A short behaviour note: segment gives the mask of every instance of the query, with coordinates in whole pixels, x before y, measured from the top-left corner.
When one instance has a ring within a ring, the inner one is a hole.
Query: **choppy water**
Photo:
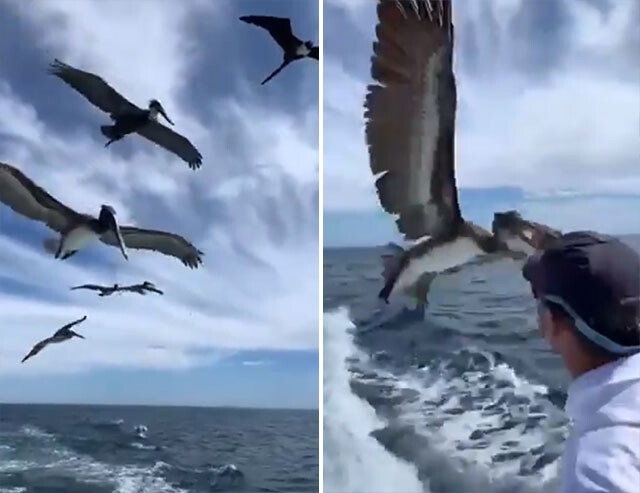
[[[212,492],[219,491],[253,492],[318,491],[318,411],[185,408],[175,407],[8,405],[0,405],[0,493],[112,493]]]
[[[381,286],[380,249],[324,249],[324,484],[326,492],[401,492],[466,493],[471,491],[502,492],[556,492],[559,466],[568,424],[563,411],[569,378],[558,357],[551,352],[537,332],[535,306],[528,287],[521,275],[521,263],[509,260],[466,268],[454,274],[440,276],[433,283],[425,316],[393,306],[380,311],[375,297]],[[626,238],[640,250],[640,237]]]

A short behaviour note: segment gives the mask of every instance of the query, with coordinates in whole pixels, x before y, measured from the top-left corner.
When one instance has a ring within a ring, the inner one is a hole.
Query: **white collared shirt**
[[[564,454],[562,468],[562,493],[640,493],[640,354],[635,354],[594,369],[578,377],[569,387],[566,411],[573,423]]]

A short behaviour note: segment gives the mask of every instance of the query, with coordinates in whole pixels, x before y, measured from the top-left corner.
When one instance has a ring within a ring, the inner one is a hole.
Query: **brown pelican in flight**
[[[131,133],[135,132],[178,156],[186,162],[191,169],[199,168],[202,163],[202,157],[200,153],[188,139],[158,122],[158,115],[162,115],[170,125],[174,125],[167,115],[161,104],[156,99],[152,99],[149,103],[148,109],[144,110],[136,106],[120,94],[98,75],[77,69],[56,59],[50,66],[50,72],[62,80],[85,97],[92,104],[110,115],[115,124],[101,126],[101,132],[109,139],[105,147]]]
[[[148,281],[144,281],[143,283],[126,286],[119,286],[117,283],[112,286],[104,286],[92,284],[87,284],[76,286],[69,289],[73,290],[82,289],[99,291],[98,296],[102,297],[111,295],[117,292],[122,292],[126,291],[133,292],[146,296],[147,292],[154,292],[163,296],[164,292],[156,288],[154,284]]]
[[[64,326],[55,332],[54,335],[37,343],[25,357],[20,361],[23,363],[30,358],[36,355],[49,344],[64,342],[74,337],[85,339],[85,337],[71,330],[72,327],[85,321],[87,317],[85,314],[85,316]]]
[[[45,239],[45,248],[58,258],[67,259],[89,243],[98,239],[106,244],[119,247],[123,255],[128,258],[125,248],[152,250],[178,258],[186,267],[197,268],[201,262],[203,253],[182,237],[171,233],[128,226],[120,227],[115,220],[115,211],[109,206],[102,206],[98,220],[89,215],[79,213],[61,203],[36,184],[18,169],[8,164],[0,162],[0,201],[18,213],[33,220],[45,223],[48,227],[61,234],[59,240]]]
[[[371,74],[376,83],[368,86],[365,103],[366,137],[369,150],[371,171],[376,177],[376,190],[384,211],[398,216],[396,224],[406,240],[419,240],[407,251],[396,245],[392,254],[383,256],[385,285],[378,296],[387,302],[390,294],[401,292],[416,297],[419,303],[424,302],[430,283],[436,273],[448,271],[490,254],[525,256],[542,246],[548,238],[559,236],[560,232],[524,219],[515,211],[494,214],[492,233],[462,218],[459,205],[454,169],[454,146],[456,99],[456,84],[452,66],[453,46],[453,31],[451,2],[447,0],[379,0],[377,11],[379,22],[376,28],[377,39],[373,46]]]
[[[280,66],[269,75],[261,84],[264,84],[276,75],[289,64],[297,60],[307,57],[319,60],[319,47],[314,45],[312,41],[302,41],[295,36],[292,31],[290,19],[270,16],[251,15],[238,18],[244,22],[258,26],[268,31],[271,36],[283,50],[283,60]]]

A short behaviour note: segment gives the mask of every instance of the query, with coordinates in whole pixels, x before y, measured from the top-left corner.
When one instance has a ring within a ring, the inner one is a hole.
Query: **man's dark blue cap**
[[[556,239],[545,250],[530,257],[523,268],[523,275],[530,283],[535,296],[562,306],[573,319],[579,331],[594,343],[614,354],[628,354],[640,352],[640,257],[638,253],[618,238],[587,231],[579,231],[565,234]]]

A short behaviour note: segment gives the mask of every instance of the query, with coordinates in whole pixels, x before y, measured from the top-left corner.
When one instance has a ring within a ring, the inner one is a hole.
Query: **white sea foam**
[[[346,360],[354,355],[356,351],[348,331],[354,327],[349,318],[346,309],[324,314],[324,394],[323,398],[324,412],[324,448],[323,452],[324,468],[324,491],[328,493],[359,493],[365,491],[373,493],[424,492],[424,486],[418,478],[416,467],[388,452],[370,433],[384,425],[371,406],[351,392],[349,384],[350,376],[346,366]]]
[[[418,476],[429,479],[433,491],[467,492],[474,488],[489,488],[495,492],[520,492],[553,491],[560,461],[559,457],[566,434],[566,417],[549,399],[547,387],[528,380],[506,363],[496,361],[493,354],[469,347],[453,353],[431,367],[411,368],[404,372],[384,370],[376,360],[355,347],[350,333],[354,328],[345,309],[325,314],[324,323],[324,485],[327,492],[376,491],[422,491],[430,488],[418,480]],[[397,414],[390,423],[382,422],[370,405],[352,393],[349,380],[356,380],[375,391],[382,384],[384,396]],[[370,436],[370,432],[386,426],[379,440],[411,463],[398,458]]]
[[[418,466],[427,476],[443,474],[442,464],[451,465],[451,471],[446,473],[461,487],[450,491],[463,491],[467,484],[480,482],[495,485],[495,491],[537,491],[541,485],[548,489],[557,476],[559,463],[557,456],[566,435],[566,418],[546,397],[548,389],[543,385],[534,384],[519,375],[505,363],[496,364],[491,354],[467,348],[468,354],[483,355],[486,359],[482,369],[471,366],[463,372],[449,372],[446,364],[432,368],[415,369],[399,376],[376,367],[365,355],[359,363],[366,366],[369,381],[383,382],[393,389],[387,396],[391,399],[411,391],[417,398],[402,400],[397,409],[399,415],[396,425],[409,425],[427,440],[428,445],[415,453]]]
[[[103,463],[86,456],[78,455],[66,449],[56,449],[56,454],[62,458],[51,466],[58,470],[65,470],[74,475],[79,481],[91,483],[96,482],[114,484],[114,493],[187,493],[187,490],[173,487],[157,474],[161,468],[156,465],[152,467],[124,465],[112,465]]]
[[[63,472],[75,478],[80,482],[106,484],[113,484],[114,492],[119,493],[187,493],[187,490],[174,487],[158,475],[163,467],[164,463],[156,463],[153,467],[133,465],[119,465],[103,463],[85,455],[79,454],[61,445],[53,434],[47,433],[37,427],[26,425],[21,428],[21,434],[31,440],[41,442],[38,455],[31,460],[3,460],[0,464],[0,472],[17,472],[33,468],[44,468]]]

